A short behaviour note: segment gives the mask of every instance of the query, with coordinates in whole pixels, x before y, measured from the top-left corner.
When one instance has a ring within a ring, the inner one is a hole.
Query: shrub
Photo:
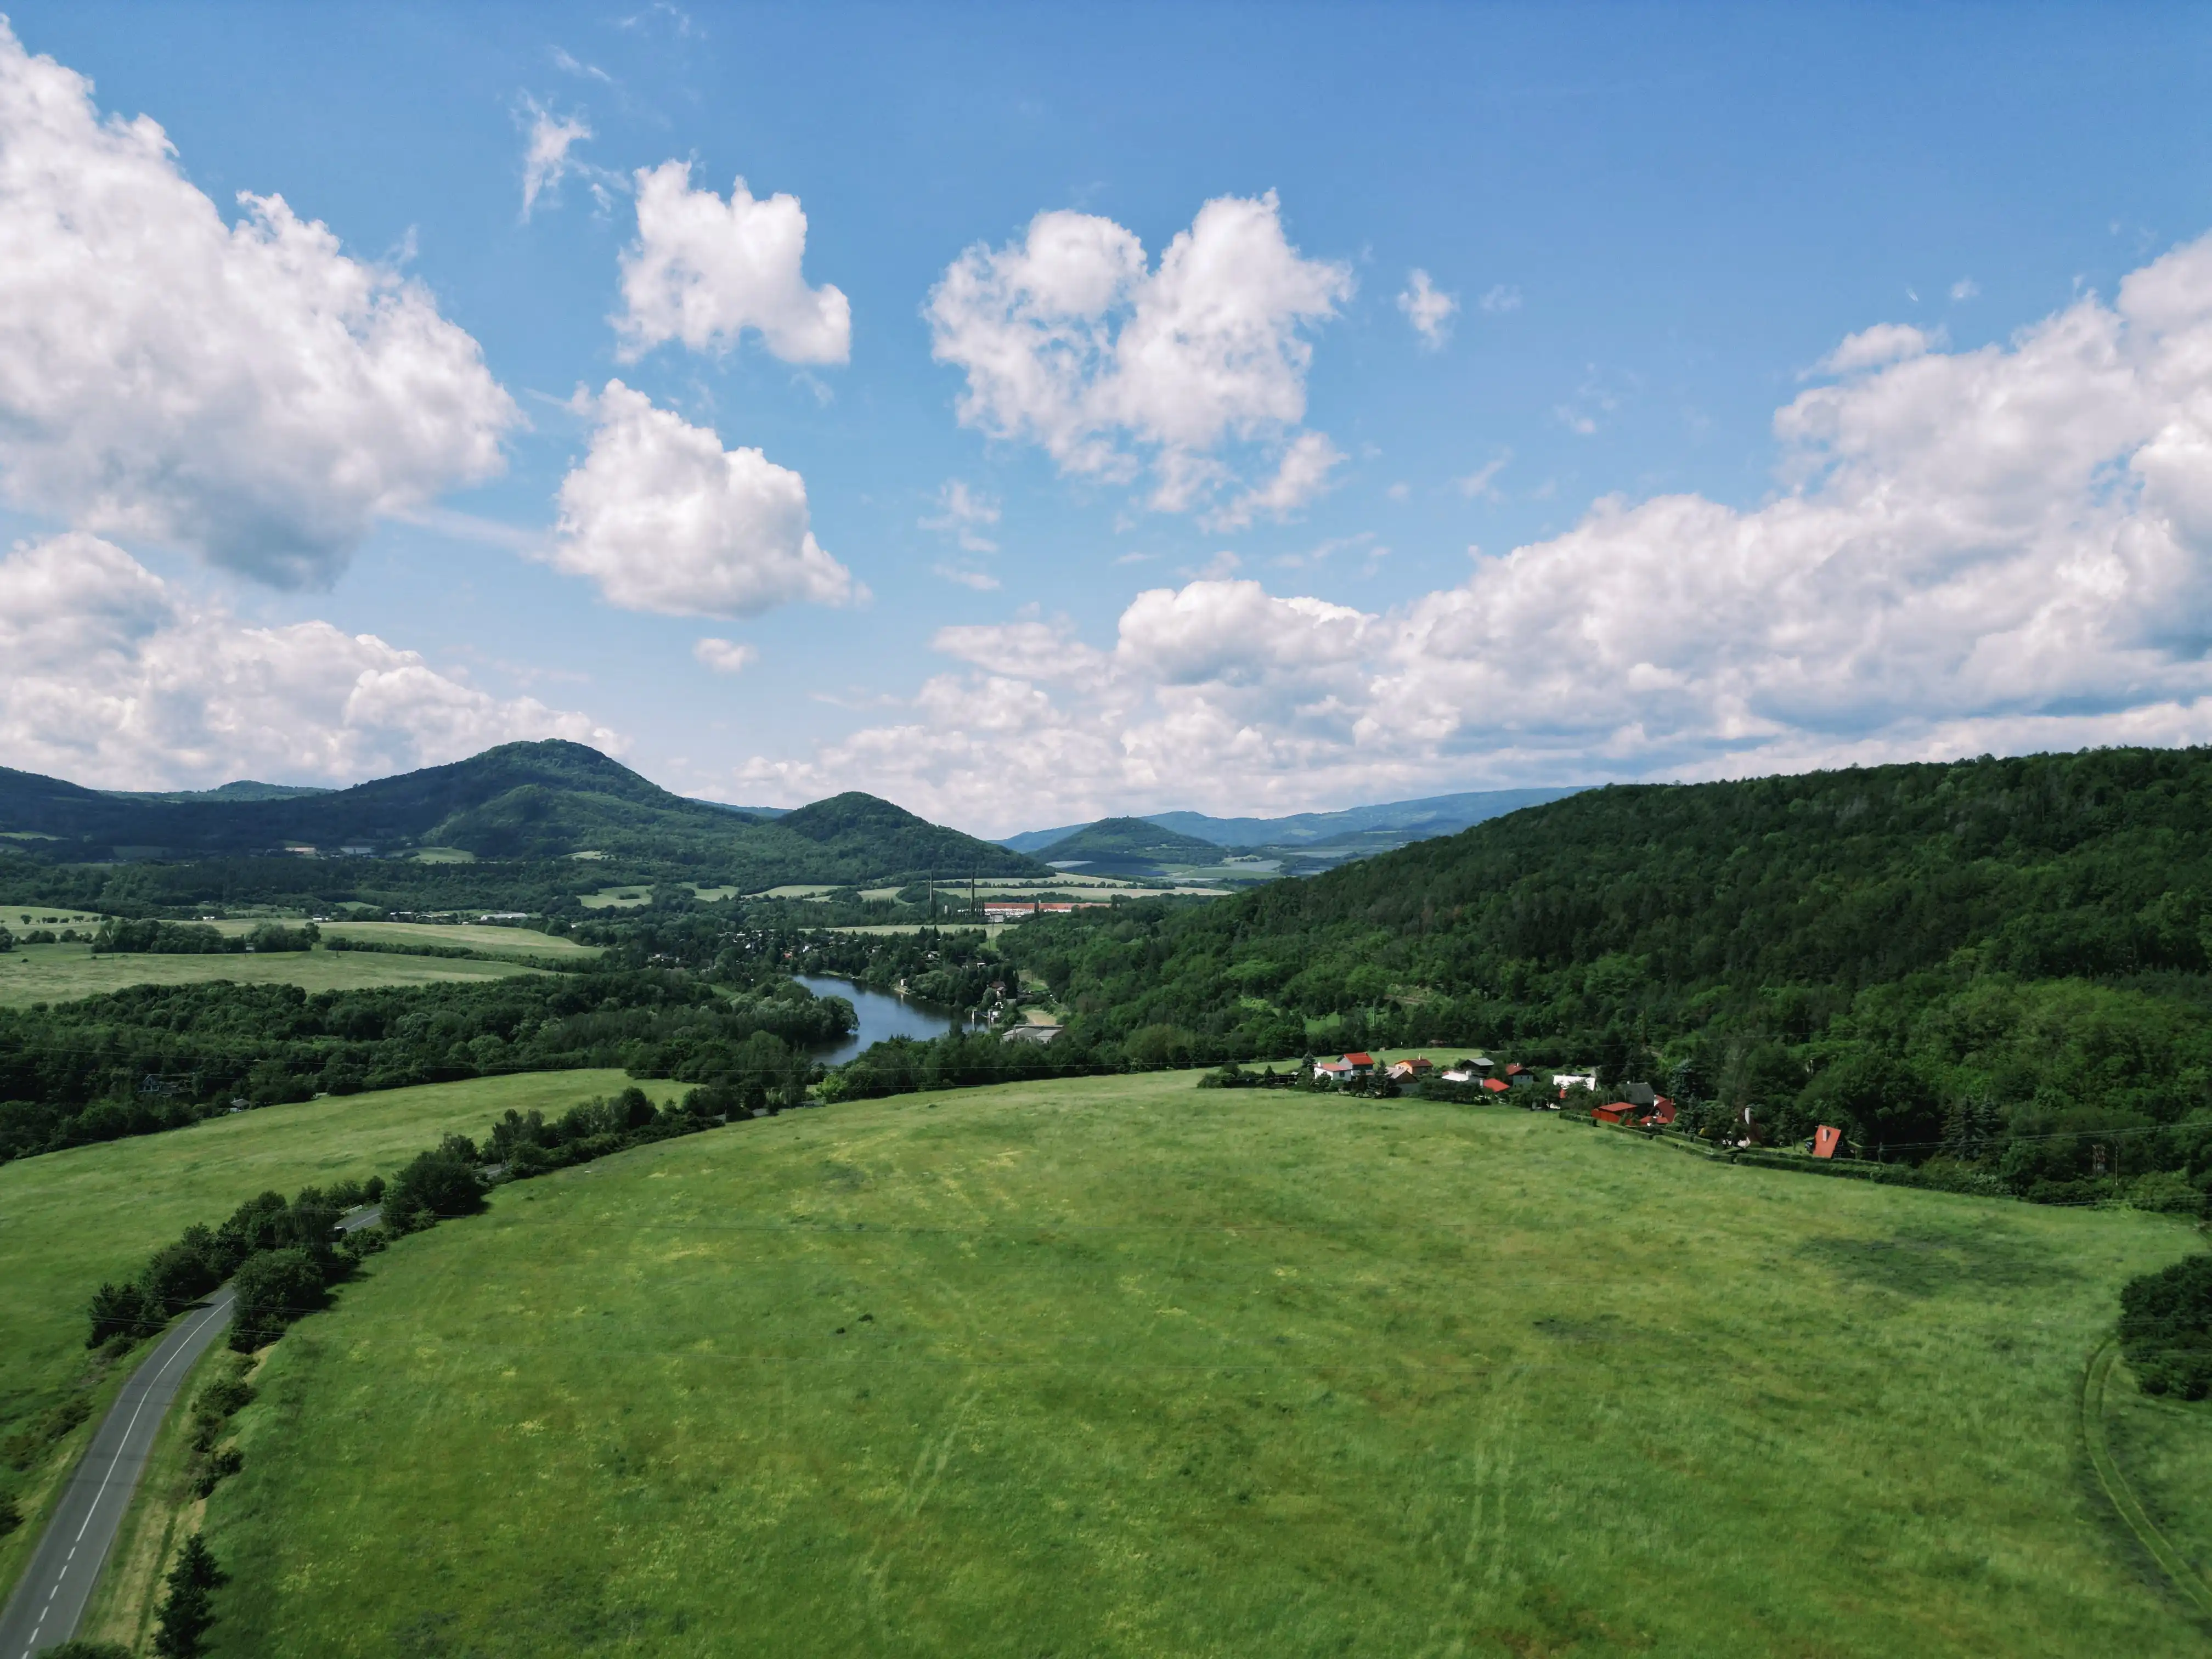
[[[119,1644],[75,1638],[53,1647],[41,1650],[42,1659],[132,1659],[130,1649]]]
[[[404,1232],[426,1226],[441,1218],[472,1213],[483,1209],[483,1189],[477,1176],[473,1146],[450,1136],[438,1150],[421,1153],[395,1176],[382,1199],[385,1224]]]
[[[2123,1349],[2144,1391],[2197,1400],[2212,1392],[2212,1255],[2199,1255],[2130,1281],[2123,1290],[2119,1335]]]
[[[216,1266],[194,1240],[187,1239],[159,1249],[149,1260],[140,1280],[149,1304],[164,1314],[175,1312],[216,1289],[222,1278]]]
[[[325,1299],[325,1278],[320,1267],[307,1249],[297,1248],[261,1251],[248,1258],[233,1279],[237,1302],[229,1341],[234,1351],[248,1353],[276,1340],[293,1320],[321,1306]]]
[[[204,1637],[214,1620],[210,1592],[226,1578],[198,1534],[187,1538],[178,1561],[167,1577],[167,1591],[153,1643],[154,1652],[163,1659],[197,1659],[204,1650]]]
[[[159,1327],[163,1316],[151,1305],[144,1291],[136,1283],[103,1283],[92,1297],[90,1306],[90,1328],[85,1346],[94,1348],[117,1336],[137,1337]]]
[[[2127,1194],[2129,1202],[2136,1208],[2170,1213],[2193,1213],[2202,1207],[2204,1197],[2183,1174],[2173,1171],[2158,1171],[2139,1177],[2130,1185]]]

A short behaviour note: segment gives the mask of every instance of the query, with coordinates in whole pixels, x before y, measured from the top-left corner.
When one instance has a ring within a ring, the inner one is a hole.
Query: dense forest
[[[2212,1182],[2212,750],[2129,750],[1872,769],[1729,783],[1600,788],[1334,872],[1207,905],[1038,920],[1002,939],[1005,954],[1047,983],[1085,1042],[1203,1060],[1279,1056],[1310,1047],[1476,1042],[1546,1064],[1595,1067],[1608,1083],[1647,1079],[1686,1101],[1735,1114],[1749,1106],[1768,1139],[1792,1139],[1838,1117],[1872,1155],[1985,1164],[2016,1187],[2056,1198],[2112,1169],[2172,1170]]]
[[[853,1030],[852,1005],[840,998],[817,998],[781,974],[702,975],[676,969],[614,965],[599,971],[309,996],[296,987],[221,982],[176,987],[148,986],[70,1002],[0,1011],[0,1158],[172,1127],[234,1109],[500,1073],[617,1066],[640,1077],[780,1085],[806,1072],[805,1051]]]

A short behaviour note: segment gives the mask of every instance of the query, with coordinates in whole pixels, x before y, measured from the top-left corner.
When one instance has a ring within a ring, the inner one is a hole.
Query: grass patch
[[[618,1071],[580,1071],[479,1079],[268,1108],[210,1120],[191,1127],[27,1158],[0,1165],[0,1267],[7,1289],[0,1302],[0,1441],[54,1407],[84,1366],[85,1302],[99,1281],[135,1274],[148,1255],[194,1222],[217,1223],[241,1201],[267,1188],[290,1194],[307,1184],[386,1172],[451,1130],[480,1135],[488,1121],[509,1108],[556,1112],[629,1083]],[[0,1595],[12,1584],[37,1529],[28,1525],[0,1540]],[[64,1463],[80,1449],[97,1412],[58,1443],[48,1464]],[[676,1095],[677,1085],[647,1085],[657,1098]],[[41,1470],[23,1472],[41,1493]]]
[[[582,958],[600,955],[599,947],[583,945],[573,939],[524,927],[473,923],[332,922],[319,924],[325,936],[381,943],[448,945],[492,952]]]
[[[244,984],[295,984],[311,993],[466,980],[495,979],[532,970],[522,964],[364,952],[307,951],[240,955],[92,954],[88,945],[22,945],[0,957],[0,1005],[16,1006],[75,1000],[144,984],[174,985],[226,981]]]
[[[2045,1209],[1713,1164],[1542,1114],[1194,1086],[1180,1073],[909,1097],[733,1126],[497,1192],[490,1214],[403,1242],[275,1350],[240,1424],[246,1468],[210,1501],[209,1536],[235,1581],[219,1598],[221,1653],[782,1654],[2197,1655],[2203,1636],[2147,1583],[2083,1485],[2075,1385],[2125,1279],[2198,1247],[2182,1224],[2136,1213]],[[2183,1476],[2174,1501],[2206,1505],[2201,1476]]]
[[[2212,1401],[2192,1401],[2141,1393],[2124,1358],[2114,1364],[2105,1389],[2105,1410],[2109,1444],[2130,1486],[2155,1525],[2201,1578],[2212,1578]]]
[[[647,885],[604,889],[591,894],[579,896],[579,902],[586,909],[628,908],[641,907],[651,903],[651,890]]]
[[[477,854],[465,849],[447,848],[423,848],[416,850],[409,856],[415,861],[433,864],[466,864],[477,862]]]

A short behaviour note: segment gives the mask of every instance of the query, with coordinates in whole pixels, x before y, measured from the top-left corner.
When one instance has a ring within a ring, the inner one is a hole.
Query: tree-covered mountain
[[[1081,1027],[1113,1038],[1157,1027],[1200,1057],[1275,1055],[1314,1042],[1480,1042],[1547,1062],[1595,1064],[1616,1080],[1638,1075],[1731,1109],[1755,1105],[1782,1136],[1840,1118],[1870,1145],[1927,1150],[1994,1135],[2055,1182],[2086,1176],[2096,1134],[2197,1133],[2212,1173],[2212,750],[2124,750],[1870,769],[1727,783],[1599,788],[1334,871],[1198,908],[1036,921],[1002,942],[1060,994]]]
[[[1044,863],[1079,866],[1087,873],[1126,876],[1152,876],[1167,866],[1216,866],[1225,854],[1223,848],[1211,842],[1169,830],[1140,817],[1103,819],[1036,852],[1034,856]]]
[[[100,792],[117,799],[173,802],[288,799],[331,793],[332,790],[325,787],[270,784],[250,780],[236,780],[207,790],[137,792],[112,790]]]
[[[25,855],[59,864],[235,860],[299,846],[326,854],[362,848],[383,856],[427,848],[456,849],[490,861],[541,862],[591,854],[753,886],[792,882],[843,882],[920,875],[944,866],[988,874],[1040,873],[1030,859],[926,822],[870,796],[846,795],[772,822],[673,794],[596,750],[571,742],[507,744],[465,760],[334,791],[270,797],[180,799],[108,794],[33,774],[0,770],[0,830]]]
[[[1146,815],[1139,821],[1226,849],[1286,858],[1305,858],[1328,861],[1382,851],[1420,839],[1450,834],[1490,818],[1578,793],[1571,787],[1473,792],[1275,817],[1218,817],[1184,810]],[[1057,857],[1043,851],[1095,825],[1065,825],[1003,838],[1000,844],[1041,857]]]

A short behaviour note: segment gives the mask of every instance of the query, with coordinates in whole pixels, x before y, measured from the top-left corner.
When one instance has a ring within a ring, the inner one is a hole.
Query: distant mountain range
[[[1218,862],[1224,850],[1258,856],[1287,870],[1307,869],[1385,851],[1419,840],[1456,833],[1480,822],[1575,794],[1577,787],[1541,787],[1460,793],[1272,818],[1224,818],[1182,811],[1027,832],[1001,840],[999,845],[1052,862],[1078,862],[1096,873],[1158,874],[1171,865],[1192,866]],[[1162,856],[1149,859],[1135,851],[1144,835],[1126,826],[1146,824],[1180,839],[1173,847],[1162,841]],[[1105,860],[1127,867],[1104,868]],[[1087,839],[1104,830],[1103,841]]]
[[[137,795],[90,790],[55,778],[0,769],[0,833],[17,851],[54,863],[210,860],[296,849],[391,856],[428,848],[453,849],[486,860],[541,860],[592,854],[703,874],[749,886],[942,876],[1042,875],[1042,866],[1020,854],[931,823],[876,797],[851,793],[769,817],[676,796],[598,751],[574,743],[547,741],[505,744],[463,761],[329,792],[241,782],[213,791]]]

